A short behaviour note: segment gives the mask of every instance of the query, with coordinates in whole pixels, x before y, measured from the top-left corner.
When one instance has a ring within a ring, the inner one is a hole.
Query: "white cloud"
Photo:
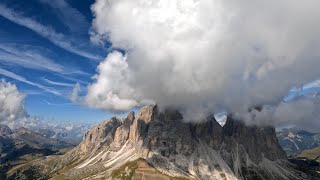
[[[43,77],[42,79],[44,79],[42,80],[51,85],[58,86],[69,87],[73,87],[73,85],[68,83],[60,82],[53,81]]]
[[[51,59],[42,55],[38,52],[33,50],[31,50],[31,47],[27,48],[21,48],[23,47],[18,48],[7,44],[0,44],[0,62],[2,62],[19,65],[26,68],[56,72],[61,73],[65,71],[65,68],[59,64],[55,63],[54,60]]]
[[[318,131],[320,126],[320,105],[319,107],[320,99],[318,98],[301,98],[294,101],[288,102],[282,102],[276,105],[272,106],[263,106],[261,110],[253,110],[249,113],[245,114],[238,114],[240,119],[242,119],[249,124],[268,125],[273,125],[279,127],[288,127],[288,125],[312,131]]]
[[[25,78],[10,71],[8,71],[4,69],[0,68],[0,74],[5,76],[19,81],[36,87],[45,91],[52,94],[59,96],[61,96],[61,93],[55,90],[48,87],[44,86],[40,84],[35,83],[30,81]]]
[[[69,97],[69,99],[73,102],[77,102],[79,99],[79,94],[81,91],[81,87],[79,83],[76,83],[73,87],[73,89]]]
[[[115,111],[125,111],[135,107],[138,103],[135,101],[126,97],[128,92],[132,91],[126,83],[129,77],[127,71],[128,65],[126,61],[126,57],[119,52],[115,51],[108,55],[104,61],[100,63],[97,69],[97,74],[94,78],[95,82],[88,87],[88,93],[84,100],[86,104],[92,107]]]
[[[99,103],[98,99],[107,100],[109,92],[112,96],[128,99],[132,102],[139,102],[144,99],[152,99],[160,106],[172,106],[180,108],[191,116],[195,114],[201,116],[206,114],[223,110],[235,113],[245,113],[249,107],[262,104],[277,104],[292,86],[303,84],[319,77],[320,38],[318,34],[320,30],[320,13],[318,9],[320,2],[316,0],[307,1],[289,0],[278,1],[274,0],[253,2],[248,0],[240,1],[208,0],[153,0],[149,1],[141,0],[96,0],[92,8],[95,18],[93,22],[94,38],[106,38],[112,42],[114,47],[119,47],[128,51],[125,66],[125,73],[114,77],[113,74],[97,75],[108,80],[98,81],[92,85],[101,92],[92,94],[102,94],[94,98],[91,105],[97,104],[97,108],[112,109],[118,105],[118,101],[107,101],[106,105]]]
[[[6,82],[2,79],[0,82],[0,122],[7,121],[14,121],[21,118],[25,116],[26,114],[23,107],[23,102],[25,95],[19,92],[16,87],[15,85]]]
[[[69,134],[67,138],[76,139],[81,138],[86,131],[92,127],[92,124],[79,123],[60,123],[56,121],[50,121],[42,119],[29,115],[24,108],[23,104],[24,104],[25,95],[19,91],[15,85],[6,81],[2,79],[0,81],[0,124],[4,124],[8,126],[13,129],[24,127],[34,131],[37,131],[43,129],[48,129],[53,131],[56,133],[65,133]]]
[[[32,19],[25,17],[24,17],[17,12],[14,11],[1,4],[0,5],[0,15],[9,20],[15,23],[25,27],[35,32],[41,36],[47,39],[54,44],[70,52],[87,58],[96,60],[99,59],[99,56],[94,55],[80,49],[76,46],[80,43],[69,41],[63,34],[59,33],[58,33],[53,29],[49,27],[47,27]]]

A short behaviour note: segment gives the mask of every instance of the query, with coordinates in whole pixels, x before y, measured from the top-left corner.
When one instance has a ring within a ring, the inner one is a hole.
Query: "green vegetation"
[[[170,180],[191,180],[189,178],[185,177],[177,177],[179,176],[175,177],[172,177],[165,174],[164,174],[158,170],[156,168],[155,171],[160,174],[164,175],[170,178]]]
[[[139,164],[141,160],[137,160],[135,161],[129,162],[117,169],[113,171],[111,175],[112,177],[112,179],[131,180],[132,179],[134,175],[136,170],[139,168]],[[166,176],[170,178],[170,180],[189,180],[189,178],[183,177],[170,177],[161,173],[161,172],[155,169],[154,168],[154,173],[160,174]]]
[[[111,175],[113,179],[130,180],[131,180],[133,176],[135,171],[138,167],[138,161],[140,160],[136,160],[136,161],[129,162],[117,169],[113,171]]]
[[[303,151],[303,152],[296,156],[299,158],[304,158],[308,159],[313,160],[320,156],[320,147],[319,147],[312,149]],[[319,157],[318,162],[320,159]]]
[[[14,174],[7,178],[10,180],[11,179],[33,179],[42,180],[46,180],[49,178],[38,171],[40,170],[36,168],[37,167],[29,167],[27,169],[17,170]]]
[[[54,154],[57,155],[63,155],[67,153],[69,151],[75,147],[68,147],[66,148],[58,149],[58,151]]]
[[[32,161],[43,157],[43,155],[39,153],[30,153],[32,154],[28,154],[21,156],[14,160],[10,161],[10,163],[12,166],[16,166],[18,165],[27,163]]]

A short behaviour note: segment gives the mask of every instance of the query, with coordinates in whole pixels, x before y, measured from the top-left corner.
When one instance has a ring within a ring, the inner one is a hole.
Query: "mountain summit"
[[[15,172],[11,172],[8,176],[15,177],[27,176],[23,173],[30,168],[36,171],[38,176],[55,179],[132,179],[167,179],[174,178],[197,179],[223,179],[227,180],[240,179],[306,179],[307,175],[295,170],[292,164],[287,161],[285,152],[281,148],[276,137],[275,128],[268,127],[247,126],[240,121],[228,118],[225,126],[221,127],[212,115],[204,122],[196,124],[183,122],[183,116],[177,110],[166,110],[160,113],[156,106],[146,106],[139,111],[136,116],[131,111],[126,118],[112,118],[103,122],[90,130],[85,134],[81,144],[64,155],[60,156],[50,156],[45,159],[30,163]]]

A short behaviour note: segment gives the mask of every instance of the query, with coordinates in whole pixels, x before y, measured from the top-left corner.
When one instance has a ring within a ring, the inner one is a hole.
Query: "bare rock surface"
[[[200,123],[184,123],[182,114],[175,110],[169,109],[159,112],[156,106],[145,106],[136,115],[132,112],[125,118],[112,118],[103,122],[86,133],[81,144],[77,147],[63,156],[51,157],[28,165],[37,167],[48,176],[54,179],[112,179],[112,173],[126,163],[140,159],[144,159],[148,164],[141,165],[135,172],[134,179],[153,179],[153,168],[165,175],[157,178],[164,179],[168,177],[183,177],[187,179],[222,179],[226,180],[245,179],[263,180],[268,179],[308,179],[307,175],[295,170],[293,165],[287,161],[285,152],[280,147],[273,127],[267,127],[247,126],[240,121],[229,117],[225,126],[221,128],[212,115]]]

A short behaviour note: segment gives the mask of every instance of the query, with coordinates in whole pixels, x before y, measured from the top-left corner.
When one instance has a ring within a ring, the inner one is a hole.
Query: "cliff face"
[[[112,118],[103,122],[86,133],[81,144],[71,151],[61,157],[49,157],[44,160],[33,163],[29,166],[40,168],[42,173],[54,179],[97,179],[101,178],[112,179],[114,172],[124,167],[125,164],[141,159],[148,163],[159,172],[172,177],[184,177],[190,179],[223,179],[227,180],[240,179],[252,179],[256,180],[263,179],[302,179],[302,173],[296,171],[286,159],[286,155],[279,145],[273,127],[265,127],[247,126],[240,121],[229,118],[225,126],[221,127],[212,116],[196,124],[183,122],[183,117],[178,111],[172,110],[158,111],[156,106],[148,106],[141,109],[136,115],[132,112],[125,118]],[[133,173],[128,168],[124,168],[125,176]]]
[[[223,128],[223,136],[225,144],[234,144],[234,143],[242,145],[245,150],[253,162],[257,163],[261,161],[263,157],[271,160],[286,159],[286,153],[282,149],[278,142],[275,131],[274,127],[259,127],[255,126],[247,127],[243,122],[235,120],[228,118],[226,124]]]
[[[172,176],[183,176],[202,179],[247,179],[251,177],[257,179],[267,179],[271,176],[282,179],[290,178],[294,179],[294,172],[286,168],[286,154],[281,148],[276,137],[274,128],[270,127],[259,127],[253,126],[249,127],[240,121],[234,120],[229,117],[226,124],[223,128],[217,123],[213,116],[207,118],[205,122],[196,124],[183,122],[183,117],[178,111],[172,110],[158,111],[156,106],[148,106],[141,109],[136,116],[131,112],[126,119],[122,119],[112,118],[102,123],[91,130],[84,136],[84,140],[79,146],[79,152],[85,156],[91,156],[101,151],[120,152],[124,153],[120,159],[127,161],[132,160],[131,157],[144,159],[159,170]],[[267,167],[270,165],[276,167],[278,166],[283,168],[274,172]],[[110,157],[115,163],[120,158]],[[133,149],[133,153],[129,154],[127,153]],[[128,158],[122,158],[127,154]],[[90,165],[92,161],[85,165]]]

